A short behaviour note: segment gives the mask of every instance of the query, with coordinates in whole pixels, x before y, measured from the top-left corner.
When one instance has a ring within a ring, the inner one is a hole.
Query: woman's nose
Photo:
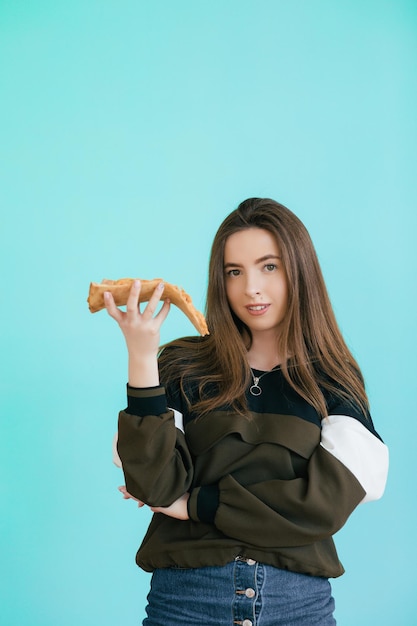
[[[246,279],[245,288],[245,294],[252,298],[260,294],[260,287],[259,283],[255,279],[255,278],[248,275]]]

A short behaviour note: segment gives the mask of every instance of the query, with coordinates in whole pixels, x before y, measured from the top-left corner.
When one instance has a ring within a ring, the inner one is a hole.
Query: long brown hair
[[[194,411],[204,414],[217,407],[228,405],[243,414],[248,413],[245,395],[251,376],[247,355],[248,346],[243,337],[251,339],[251,332],[232,312],[226,297],[224,262],[224,250],[226,241],[233,233],[250,228],[266,229],[275,237],[280,250],[288,284],[288,303],[287,312],[281,326],[278,350],[284,357],[281,369],[289,384],[324,417],[327,413],[323,389],[358,406],[366,413],[368,402],[360,369],[344,341],[336,321],[313,244],[306,228],[297,216],[284,206],[271,199],[250,198],[241,203],[221,224],[215,236],[211,250],[206,308],[206,317],[210,335],[202,339],[186,338],[171,342],[167,347],[181,346],[182,350],[163,350],[160,356],[161,379],[165,384],[178,376],[184,391],[184,381],[190,377],[198,381],[199,399],[191,405]]]

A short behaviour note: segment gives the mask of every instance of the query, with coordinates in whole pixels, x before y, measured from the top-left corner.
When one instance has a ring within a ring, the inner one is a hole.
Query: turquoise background
[[[126,356],[122,335],[106,313],[89,314],[86,301],[90,281],[127,276],[158,277],[185,287],[199,309],[204,307],[209,248],[218,223],[247,196],[270,196],[287,205],[302,218],[313,237],[340,325],[366,376],[375,424],[391,449],[391,474],[383,500],[359,508],[335,539],[347,574],[333,582],[339,626],[409,626],[417,624],[414,565],[416,561],[415,414],[416,288],[417,2],[404,0],[301,1],[265,0],[158,1],[126,0],[0,0],[0,50],[1,358],[0,622],[6,626],[134,626],[143,616],[149,577],[134,565],[134,556],[149,520],[149,513],[122,499],[116,488],[123,480],[111,461],[111,442],[119,409],[125,404]],[[164,327],[163,341],[195,331],[186,318],[173,309]]]

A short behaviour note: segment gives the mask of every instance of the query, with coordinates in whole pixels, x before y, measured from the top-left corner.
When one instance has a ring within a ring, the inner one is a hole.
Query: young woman
[[[126,410],[120,412],[117,448],[125,476],[124,494],[148,505],[155,513],[137,556],[137,565],[153,573],[145,624],[151,626],[181,625],[244,626],[329,626],[334,624],[334,604],[328,579],[343,574],[332,538],[359,503],[379,498],[384,491],[389,455],[371,420],[362,375],[337,326],[311,239],[302,223],[291,211],[271,199],[247,199],[224,220],[215,237],[210,260],[206,315],[210,336],[178,339],[165,346],[159,356],[159,332],[170,308],[166,301],[157,312],[164,285],[159,286],[142,313],[138,306],[140,282],[133,284],[125,313],[116,307],[110,293],[106,297],[106,310],[118,323],[127,341],[129,369]]]

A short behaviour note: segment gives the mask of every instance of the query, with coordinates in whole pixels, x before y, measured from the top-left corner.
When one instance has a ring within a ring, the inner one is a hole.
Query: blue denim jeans
[[[221,567],[209,567],[193,569],[170,568],[157,570],[153,573],[150,592],[148,596],[147,617],[143,622],[143,626],[332,626],[337,624],[333,616],[334,604],[328,579],[300,574],[283,570],[247,559],[238,556],[233,562]]]

